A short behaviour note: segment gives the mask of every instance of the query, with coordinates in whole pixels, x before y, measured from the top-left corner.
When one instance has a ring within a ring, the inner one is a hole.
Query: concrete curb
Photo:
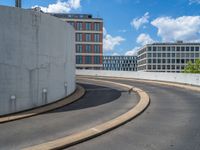
[[[102,79],[106,79],[119,80],[123,80],[132,81],[141,82],[155,84],[159,84],[169,86],[175,87],[182,88],[189,90],[200,92],[200,87],[196,86],[189,85],[187,84],[175,83],[164,81],[158,81],[150,80],[142,79],[126,78],[112,77],[104,76],[106,77],[100,76],[84,76],[86,75],[82,76],[83,75],[79,76],[78,75],[78,79],[79,77],[83,78],[87,78],[90,77],[88,78]]]
[[[134,92],[137,92],[140,97],[140,100],[136,106],[126,113],[116,118],[105,123],[101,124],[89,129],[85,130],[81,132],[77,133],[52,141],[38,145],[26,148],[23,150],[53,150],[60,149],[74,145],[87,140],[95,137],[111,130],[121,125],[134,118],[143,112],[148,106],[150,102],[150,99],[147,93],[144,91],[138,88],[133,87],[128,85],[114,82],[109,81],[90,79],[88,79],[86,80],[102,82],[116,85],[125,87]]]
[[[12,121],[26,118],[41,114],[42,113],[43,113],[59,108],[74,102],[81,98],[85,93],[85,89],[82,86],[78,85],[77,84],[77,88],[75,92],[71,95],[66,98],[63,99],[58,101],[44,106],[29,110],[18,113],[13,114],[11,115],[0,117],[0,123],[3,123]]]

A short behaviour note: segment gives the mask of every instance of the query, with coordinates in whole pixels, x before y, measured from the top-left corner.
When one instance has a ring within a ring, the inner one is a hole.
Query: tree
[[[184,73],[200,73],[200,59],[198,59],[196,60],[195,61],[193,64],[191,61],[188,62],[184,70]]]

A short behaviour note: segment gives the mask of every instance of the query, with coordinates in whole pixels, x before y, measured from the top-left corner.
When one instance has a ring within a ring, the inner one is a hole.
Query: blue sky
[[[134,55],[137,48],[142,46],[145,44],[155,42],[171,42],[181,40],[192,42],[200,42],[200,0],[23,0],[23,8],[30,8],[36,5],[41,6],[46,11],[64,12],[77,13],[88,13],[93,14],[94,17],[102,17],[104,20],[104,55]],[[1,0],[0,5],[4,5],[13,6],[15,0]]]

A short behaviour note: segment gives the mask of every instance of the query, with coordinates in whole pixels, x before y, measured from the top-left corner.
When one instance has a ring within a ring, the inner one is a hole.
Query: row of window
[[[84,50],[86,54],[87,53],[92,53],[92,45],[88,44],[85,45],[85,49],[83,49],[83,45],[79,44],[77,44],[76,47],[76,53],[83,53]],[[100,45],[94,45],[93,50],[94,53],[100,53],[101,52],[100,49]]]
[[[137,63],[137,61],[135,60],[103,60],[104,63],[107,64],[105,63],[110,64],[126,64],[124,63],[128,64]]]
[[[93,56],[94,60],[93,58],[93,62],[92,60],[92,56],[86,56],[84,57],[85,59],[83,62],[83,56],[78,56],[80,55],[76,56],[76,64],[83,64],[84,61],[84,64],[100,64],[100,56]]]
[[[148,59],[148,61],[146,62],[151,63],[180,63],[184,64],[190,61],[193,62],[194,62],[194,59]]]
[[[200,57],[200,54],[198,53],[148,53],[148,57],[162,57],[160,56],[165,57]]]
[[[86,30],[91,31],[89,30],[100,31],[101,29],[101,23],[95,22],[94,24],[93,22],[93,26],[91,22],[87,22],[83,23],[84,22],[77,22],[75,25],[75,22],[67,22],[69,23],[73,26],[75,26],[73,27],[77,30]]]
[[[91,42],[92,41],[97,42],[101,42],[100,38],[100,34],[96,33],[95,32],[94,36],[92,40],[92,34],[90,33],[86,33],[85,36],[85,40],[84,41],[87,42]],[[76,41],[79,42],[83,42],[83,37],[83,33],[76,33]]]
[[[176,70],[174,69],[179,70],[181,69],[182,70],[186,67],[183,65],[148,65],[148,67],[147,67],[150,71],[151,69],[156,70],[154,69],[162,70],[160,69],[166,70],[164,69],[172,70]]]
[[[170,46],[166,47],[148,47],[148,51],[199,51],[200,48],[197,46],[196,47],[192,46],[191,47],[187,46],[186,47],[180,46],[181,47],[177,46],[178,47],[173,46]]]
[[[107,60],[134,60],[138,58],[135,56],[104,56],[104,58],[102,59]]]

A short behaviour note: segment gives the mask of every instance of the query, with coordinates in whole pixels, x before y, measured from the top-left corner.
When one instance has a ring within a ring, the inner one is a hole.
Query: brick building
[[[50,14],[61,19],[69,23],[73,26],[74,26],[76,33],[76,68],[79,69],[90,69],[101,70],[103,67],[103,59],[102,61],[103,53],[103,19],[99,18],[93,18],[93,16],[89,14]]]

